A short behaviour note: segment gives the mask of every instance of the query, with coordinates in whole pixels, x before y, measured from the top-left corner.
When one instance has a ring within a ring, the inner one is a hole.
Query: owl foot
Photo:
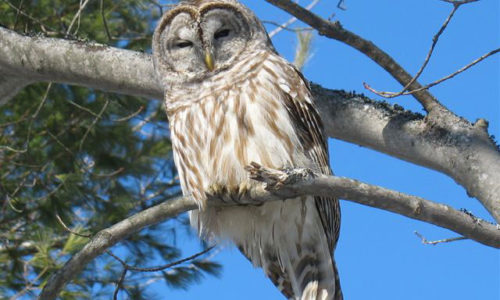
[[[254,180],[262,182],[266,184],[266,190],[278,190],[285,185],[294,183],[298,181],[302,181],[308,178],[314,178],[315,176],[314,172],[310,169],[304,168],[286,168],[278,170],[265,167],[255,162],[251,162],[251,164],[245,168],[249,173],[250,178]]]
[[[239,184],[234,186],[230,186],[219,184],[214,184],[210,185],[206,191],[209,200],[210,202],[210,198],[219,200],[226,204],[251,205],[257,205],[262,203],[253,200],[250,196],[250,192],[253,187],[249,181],[244,181]]]

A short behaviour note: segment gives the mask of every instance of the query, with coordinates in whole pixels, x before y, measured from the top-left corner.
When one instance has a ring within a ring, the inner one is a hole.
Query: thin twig
[[[260,21],[265,24],[269,24],[273,25],[277,27],[280,27],[284,30],[295,33],[305,31],[311,31],[315,29],[311,27],[296,28],[292,28],[284,26],[281,24],[277,22],[265,20],[264,21]]]
[[[415,76],[405,85],[401,91],[396,93],[388,92],[375,92],[376,94],[387,98],[391,98],[399,96],[403,94],[420,76],[426,67],[434,51],[436,45],[441,35],[447,27],[460,5],[454,5],[452,10],[439,30],[433,37],[431,46],[424,61],[422,65]],[[371,88],[370,91],[374,91]]]
[[[108,40],[109,41],[113,40],[109,30],[106,19],[103,7],[103,0],[100,0],[100,10],[101,16],[105,30]]]
[[[118,293],[121,288],[122,285],[125,278],[126,274],[128,270],[127,268],[124,268],[120,277],[119,281],[117,283],[113,296],[113,300],[117,300]]]
[[[73,18],[66,32],[66,36],[69,36],[72,28],[74,24],[77,19],[79,20],[81,13],[86,6],[88,4],[89,0],[85,0],[79,7],[78,11],[77,12]],[[76,30],[75,33],[76,35]],[[81,1],[80,2],[81,4]]]
[[[21,0],[19,4],[19,7],[16,13],[15,19],[13,27],[13,30],[15,30],[17,26],[19,19],[19,15],[21,10],[24,3],[24,0]]]
[[[92,176],[99,177],[112,177],[117,175],[125,170],[125,168],[123,167],[121,167],[116,170],[109,173],[101,173],[97,174],[95,173],[91,173]]]
[[[122,122],[127,121],[133,118],[139,114],[143,111],[145,107],[142,104],[137,111],[127,116],[118,119],[112,120],[115,122]]]
[[[21,297],[25,294],[30,290],[33,289],[33,285],[44,275],[48,271],[48,267],[45,267],[35,278],[28,283],[26,284],[25,288],[16,294],[9,298],[9,300],[15,300]]]
[[[20,153],[24,153],[28,150],[26,149],[16,149],[6,145],[0,145],[0,150],[6,150],[11,152]]]
[[[15,10],[17,14],[20,14],[26,17],[32,21],[33,21],[41,26],[42,32],[46,33],[45,28],[45,27],[49,29],[54,32],[56,32],[58,31],[44,24],[38,19],[34,17],[33,17],[27,13],[26,13],[19,8],[14,5],[9,1],[7,0],[2,0],[6,3],[12,8]]]
[[[457,6],[464,4],[480,1],[478,0],[441,0],[441,1],[453,4]]]
[[[76,157],[76,156],[65,144],[60,141],[58,137],[48,130],[47,129],[47,134],[53,139],[54,139],[56,143],[62,147],[67,153],[74,157]]]
[[[98,114],[97,114],[91,110],[70,100],[67,100],[67,102],[76,107],[84,111],[89,113],[90,114],[95,117],[98,117]]]
[[[344,0],[339,0],[338,5],[337,3],[337,8],[341,9],[342,10],[347,10],[347,6],[346,8],[344,1],[345,2]]]
[[[80,142],[79,149],[80,150],[81,150],[88,135],[92,129],[102,116],[102,115],[106,109],[110,101],[108,100],[106,100],[106,101],[98,115],[95,118],[86,131]]]
[[[442,82],[452,78],[457,75],[465,71],[483,60],[499,52],[500,52],[500,48],[491,51],[483,55],[472,62],[453,73],[425,86],[421,88],[407,92],[406,95],[412,94],[434,86]]]
[[[459,237],[444,239],[432,241],[427,240],[423,235],[416,231],[413,232],[420,238],[422,243],[428,245],[435,245],[443,243],[448,243],[461,240],[465,240],[468,238],[464,237]]]
[[[180,260],[160,266],[147,268],[141,268],[129,265],[124,261],[115,255],[110,251],[106,251],[106,253],[114,258],[121,263],[123,267],[127,269],[132,271],[143,272],[156,272],[164,270],[183,263],[194,259],[212,250],[216,246],[210,246],[202,251],[190,256]]]
[[[12,152],[19,153],[24,153],[28,151],[29,151],[29,146],[30,142],[33,123],[35,119],[36,119],[47,99],[47,98],[52,86],[52,82],[49,82],[43,97],[35,112],[34,113],[30,118],[30,122],[28,126],[28,131],[26,140],[26,144],[24,148],[25,149],[16,149],[12,147],[5,145],[0,145],[0,150],[4,149]]]
[[[414,90],[404,92],[399,95],[410,95],[430,88],[445,81],[450,79],[463,72],[485,59],[499,52],[500,52],[500,48],[491,51],[483,55],[465,66],[454,72],[442,78],[431,83]],[[391,98],[393,96],[385,94],[389,92],[383,92],[375,90],[367,84],[363,83],[364,87],[372,92],[377,94],[383,97]]]
[[[86,238],[90,238],[93,236],[90,234],[82,234],[72,230],[65,224],[57,212],[55,215],[59,223],[64,229],[72,234],[82,237]]]
[[[291,18],[282,24],[277,27],[277,28],[273,30],[268,34],[270,38],[271,38],[277,34],[284,29],[287,28],[298,20],[296,17],[293,17]],[[314,0],[304,9],[309,10],[310,10],[319,3],[320,0]]]
[[[407,91],[410,86],[418,79],[424,70],[428,63],[433,53],[435,47],[441,35],[444,31],[453,17],[455,13],[461,5],[473,2],[477,2],[479,0],[465,0],[461,1],[451,0],[442,0],[442,1],[453,4],[453,8],[443,24],[439,30],[434,36],[432,40],[432,44],[424,61],[421,67],[417,73],[408,84],[405,85],[401,91],[396,93],[392,92],[378,91],[376,90],[366,83],[363,83],[364,87],[370,91],[382,97],[387,98],[394,98],[403,95],[410,95],[416,92],[422,91],[427,89],[453,77],[469,68],[488,57],[498,52],[500,49],[494,50],[482,56],[466,66],[457,71],[434,82],[417,89]]]

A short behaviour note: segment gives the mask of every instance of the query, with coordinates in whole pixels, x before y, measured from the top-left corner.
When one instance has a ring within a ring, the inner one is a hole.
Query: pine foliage
[[[46,83],[30,85],[8,103],[0,107],[0,269],[0,297],[29,297],[37,295],[50,275],[88,242],[87,238],[69,233],[57,219],[58,215],[67,227],[82,234],[93,234],[141,210],[180,195],[180,189],[172,159],[167,120],[160,101],[112,94],[75,86]],[[33,1],[0,1],[0,25],[24,34],[90,41],[140,51],[149,51],[154,23],[167,7],[152,1],[115,0],[89,1],[69,1],[47,0]],[[176,246],[176,231],[187,226],[183,216],[166,224],[158,225],[133,235],[112,250],[131,266],[149,266],[171,262],[181,258],[181,251]],[[122,285],[129,298],[138,299],[146,298],[148,282],[164,279],[170,287],[187,288],[206,274],[218,274],[221,266],[205,258],[198,259],[158,273],[129,273]],[[80,276],[69,285],[61,295],[61,299],[111,298],[123,268],[120,263],[108,255],[102,255]]]

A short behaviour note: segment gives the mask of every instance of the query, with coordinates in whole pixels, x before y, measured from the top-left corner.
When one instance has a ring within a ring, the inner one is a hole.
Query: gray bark
[[[483,204],[497,222],[500,223],[500,153],[495,143],[490,139],[484,122],[471,123],[455,115],[441,106],[436,104],[426,117],[377,102],[359,95],[349,94],[342,91],[332,91],[313,84],[313,91],[328,136],[371,148],[398,158],[445,173],[465,188],[470,196],[475,197]],[[5,102],[21,88],[27,84],[41,81],[74,84],[111,92],[154,98],[161,98],[163,93],[156,81],[151,56],[147,54],[110,47],[98,44],[40,37],[25,37],[0,26],[0,98],[0,103]]]

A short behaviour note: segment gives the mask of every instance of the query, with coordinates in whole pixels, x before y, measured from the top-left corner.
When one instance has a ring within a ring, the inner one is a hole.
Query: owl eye
[[[229,35],[230,31],[229,29],[222,29],[218,31],[214,34],[214,39],[218,40],[219,39],[226,37]]]
[[[190,41],[184,40],[180,40],[182,41],[178,41],[175,46],[178,48],[185,48],[193,46],[193,43]]]

